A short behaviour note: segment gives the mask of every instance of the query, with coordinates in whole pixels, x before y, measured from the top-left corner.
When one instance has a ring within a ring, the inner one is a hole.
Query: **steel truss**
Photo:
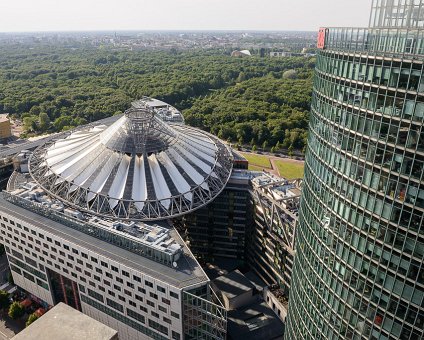
[[[58,140],[51,140],[36,149],[29,160],[29,170],[32,177],[48,194],[73,208],[105,217],[146,221],[173,218],[195,210],[205,205],[215,198],[225,187],[230,177],[233,165],[233,157],[229,147],[214,136],[205,132],[201,131],[201,135],[209,137],[216,147],[215,161],[211,168],[211,172],[205,176],[204,181],[198,185],[192,184],[190,191],[171,196],[161,200],[151,196],[147,200],[137,201],[130,199],[115,199],[119,202],[112,208],[109,201],[114,198],[104,193],[93,192],[82,185],[78,186],[73,181],[69,181],[52,171],[46,162],[47,150]],[[177,134],[181,134],[180,138],[175,138],[175,142],[188,151],[187,146],[183,141],[187,138],[182,131],[177,129]],[[168,130],[173,129],[164,122],[164,133],[169,136]],[[143,203],[142,211],[136,207],[136,203]],[[193,128],[185,126],[184,128],[194,132],[198,131]],[[187,195],[192,195],[191,201],[186,198]],[[187,157],[185,160],[195,166]],[[168,202],[170,202],[169,208],[165,208]],[[87,127],[83,127],[74,131],[82,130]],[[143,136],[135,136],[137,140]],[[62,134],[61,139],[66,138]]]

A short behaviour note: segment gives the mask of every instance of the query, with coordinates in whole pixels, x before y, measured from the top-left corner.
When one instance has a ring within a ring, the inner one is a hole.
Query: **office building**
[[[10,119],[8,114],[0,114],[0,142],[4,142],[7,141],[8,138],[12,136]]]
[[[119,339],[224,339],[226,331],[226,311],[215,298],[209,284],[209,279],[173,226],[171,219],[193,211],[207,204],[221,193],[230,177],[232,166],[231,150],[215,137],[187,126],[177,119],[177,112],[147,97],[107,124],[91,124],[47,140],[35,150],[28,164],[29,173],[14,172],[0,198],[0,240],[4,244],[15,283],[49,305],[63,302],[118,331]]]
[[[291,283],[288,318],[285,339],[390,339],[415,340],[424,338],[424,180],[423,176],[424,152],[424,0],[373,0],[369,28],[321,28],[319,35],[317,60],[306,163],[295,249],[296,253]]]

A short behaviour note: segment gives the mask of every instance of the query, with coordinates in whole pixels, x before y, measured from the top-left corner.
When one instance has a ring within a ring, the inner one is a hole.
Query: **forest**
[[[260,147],[280,147],[301,150],[305,147],[308,115],[311,98],[312,78],[314,59],[299,57],[283,58],[255,57],[247,58],[232,58],[226,50],[179,51],[174,49],[168,51],[118,50],[87,47],[75,49],[49,45],[43,46],[32,46],[10,45],[0,50],[0,113],[10,113],[13,117],[22,119],[26,135],[33,135],[64,130],[122,112],[129,107],[131,101],[144,96],[156,97],[182,110],[187,123],[213,133],[230,142]]]

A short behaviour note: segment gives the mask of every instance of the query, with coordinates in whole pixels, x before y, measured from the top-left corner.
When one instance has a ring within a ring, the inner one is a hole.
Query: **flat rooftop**
[[[5,122],[9,121],[9,114],[0,114],[0,122]]]
[[[235,270],[227,274],[221,276],[213,280],[214,285],[219,289],[221,293],[227,297],[228,299],[232,299],[248,291],[252,291],[255,287],[239,270]]]
[[[208,282],[208,278],[178,233],[173,228],[170,232],[172,238],[177,242],[183,246],[183,256],[179,259],[177,268],[169,267],[158,262],[152,260],[91,236],[19,206],[8,202],[0,193],[0,210],[13,216],[29,224],[37,227],[78,246],[78,245],[112,260],[157,279],[177,288],[181,289],[188,286]]]
[[[59,303],[45,314],[15,336],[11,340],[45,340],[49,339],[62,340],[79,340],[83,339],[96,340],[118,340],[118,332],[113,329],[70,307],[63,303]]]
[[[228,339],[231,340],[241,339],[246,340],[260,340],[264,339],[269,340],[282,340],[284,332],[284,325],[271,308],[267,305],[265,301],[259,301],[244,308],[228,311],[227,328]]]

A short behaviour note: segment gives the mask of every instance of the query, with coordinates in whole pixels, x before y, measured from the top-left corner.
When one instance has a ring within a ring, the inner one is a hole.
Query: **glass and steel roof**
[[[82,127],[71,132],[59,140],[51,141],[39,147],[30,159],[30,172],[35,181],[48,192],[71,206],[101,215],[124,219],[155,220],[173,217],[189,212],[206,204],[217,196],[225,186],[231,173],[232,165],[232,156],[229,148],[214,136],[194,128],[181,124],[172,124],[163,120],[153,107],[146,105],[133,107],[125,112],[123,116],[110,126],[103,125]]]

